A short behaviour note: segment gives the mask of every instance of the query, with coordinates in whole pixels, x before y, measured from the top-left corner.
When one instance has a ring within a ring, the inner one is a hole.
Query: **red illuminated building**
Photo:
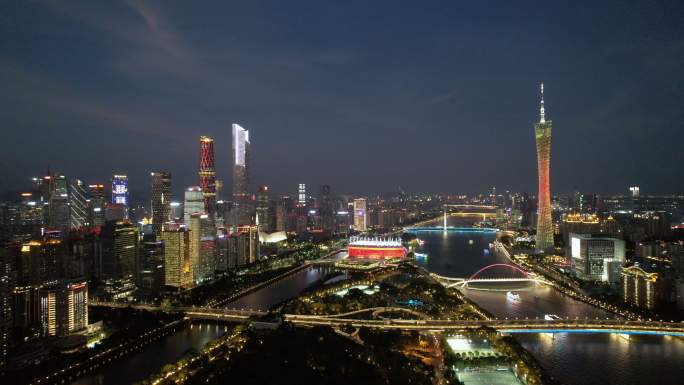
[[[406,250],[402,244],[400,239],[394,238],[377,238],[353,237],[349,239],[348,252],[348,259],[353,260],[386,260],[403,259],[406,255]]]
[[[199,173],[200,181],[200,186],[204,196],[204,205],[206,213],[210,213],[214,211],[216,195],[216,187],[214,161],[214,143],[213,138],[205,136],[200,136],[200,169]]]

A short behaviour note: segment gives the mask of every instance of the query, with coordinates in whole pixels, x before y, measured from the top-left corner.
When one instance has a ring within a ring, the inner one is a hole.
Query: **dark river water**
[[[627,384],[684,384],[684,339],[664,336],[632,336],[627,338],[614,334],[591,334],[559,333],[555,334],[516,334],[516,338],[537,358],[545,369],[562,383],[570,385]],[[497,263],[507,263],[486,250],[495,238],[494,234],[448,231],[420,232],[416,235],[425,242],[419,251],[426,253],[428,257],[419,262],[429,270],[443,276],[456,277],[469,277],[482,268]],[[510,288],[520,295],[520,301],[508,300],[505,289],[501,291],[462,290],[468,297],[498,317],[542,317],[546,314],[554,314],[564,317],[603,317],[612,316],[603,311],[572,299],[557,292],[553,289],[542,285],[518,284]],[[498,275],[502,273],[494,268],[482,274]]]
[[[184,329],[152,343],[139,350],[111,363],[98,371],[78,379],[71,385],[117,385],[130,384],[145,379],[151,375],[159,372],[164,365],[177,361],[186,353],[192,349],[200,350],[206,343],[223,335],[229,330],[230,326],[210,323],[194,323]]]
[[[242,297],[226,306],[227,308],[242,309],[267,310],[274,305],[297,296],[302,291],[312,284],[323,278],[329,273],[333,271],[332,267],[327,266],[311,266],[286,277],[272,284]]]

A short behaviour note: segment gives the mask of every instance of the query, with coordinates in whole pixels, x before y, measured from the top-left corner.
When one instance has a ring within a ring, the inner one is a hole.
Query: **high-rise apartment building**
[[[151,207],[152,221],[151,221],[155,234],[159,235],[169,220],[171,193],[171,174],[164,171],[151,172],[151,186],[152,192]]]
[[[228,238],[227,245],[227,257],[228,267],[231,268],[237,267],[256,262],[259,255],[259,236],[256,226],[240,226],[237,232],[232,233]]]
[[[85,328],[88,324],[88,288],[87,281],[83,280],[77,280],[77,281],[63,282],[43,287],[39,290],[40,302],[40,316],[44,334],[50,336],[64,336]]]
[[[46,238],[39,240],[35,240],[22,244],[20,251],[21,253],[16,265],[18,283],[21,285],[40,285],[57,280],[63,275],[64,250],[61,239],[53,239]]]
[[[367,231],[367,203],[365,198],[357,198],[359,199],[354,199],[353,203],[354,209],[354,226],[355,230],[360,231]]]
[[[181,289],[187,289],[193,287],[193,266],[191,261],[190,244],[190,231],[183,227],[162,231],[161,238],[163,243],[164,251],[165,279],[165,285]]]
[[[251,224],[251,211],[249,197],[250,150],[250,146],[249,131],[238,124],[232,124],[232,157],[231,155],[233,170],[233,200],[238,209],[237,220],[237,225],[246,225]]]
[[[652,271],[646,267],[642,267],[638,265],[622,268],[622,297],[624,302],[640,308],[651,310],[655,307],[657,303],[663,299],[665,290],[662,278],[658,272]]]
[[[537,152],[538,168],[538,206],[536,244],[536,251],[543,252],[552,249],[554,245],[550,188],[550,170],[551,142],[552,122],[545,119],[545,111],[543,95],[544,88],[542,82],[541,92],[540,120],[535,126],[535,135]]]
[[[215,167],[214,146],[214,142],[213,138],[206,136],[200,136],[200,159],[199,182],[201,190],[203,194],[204,202],[204,212],[211,214],[215,213],[216,197],[216,186]]]

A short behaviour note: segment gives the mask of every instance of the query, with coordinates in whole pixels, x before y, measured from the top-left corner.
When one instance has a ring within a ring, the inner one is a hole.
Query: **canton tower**
[[[537,224],[536,247],[536,252],[543,252],[553,248],[554,245],[552,223],[552,215],[550,193],[550,178],[549,173],[550,169],[551,141],[552,122],[545,119],[545,112],[543,95],[544,87],[542,82],[541,87],[541,95],[540,118],[539,122],[535,124],[535,134],[538,165],[538,213]]]

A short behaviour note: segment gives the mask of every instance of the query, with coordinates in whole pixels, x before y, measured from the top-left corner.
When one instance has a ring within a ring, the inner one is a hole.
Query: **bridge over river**
[[[283,319],[299,326],[364,327],[376,329],[411,330],[450,331],[464,331],[476,329],[482,327],[490,327],[504,333],[563,333],[567,332],[584,333],[607,333],[630,334],[663,335],[684,337],[684,323],[670,322],[638,321],[632,321],[609,319],[561,319],[557,320],[523,319],[458,320],[448,319],[391,319],[375,320],[329,316],[300,315],[286,314]],[[377,312],[377,308],[367,310]],[[393,311],[397,309],[389,309]]]
[[[448,288],[456,287],[461,288],[466,288],[478,290],[504,291],[509,289],[499,287],[498,284],[510,282],[517,283],[521,282],[523,283],[527,282],[537,284],[544,284],[551,285],[551,283],[536,274],[528,272],[515,265],[503,263],[494,263],[481,268],[469,277],[465,278],[458,278],[442,276],[435,273],[430,273],[430,276],[443,285]],[[498,285],[469,285],[478,283],[483,284],[489,283]]]
[[[460,331],[476,329],[480,327],[491,327],[503,333],[552,333],[565,332],[639,334],[664,335],[684,337],[684,322],[633,321],[613,319],[560,319],[556,320],[532,319],[500,319],[478,320],[430,319],[424,314],[410,309],[394,307],[376,307],[345,313],[330,315],[308,315],[286,314],[282,315],[283,320],[299,326],[323,326],[340,327],[344,326],[363,327],[378,329]],[[189,318],[234,322],[248,322],[257,317],[267,315],[265,311],[218,308],[181,307],[172,307],[170,311],[184,312]],[[381,313],[405,313],[419,319],[389,318],[380,317]],[[92,303],[93,306],[124,307],[121,303]],[[161,308],[147,305],[133,305],[130,307],[148,310],[161,310]],[[348,318],[365,313],[381,319]]]

